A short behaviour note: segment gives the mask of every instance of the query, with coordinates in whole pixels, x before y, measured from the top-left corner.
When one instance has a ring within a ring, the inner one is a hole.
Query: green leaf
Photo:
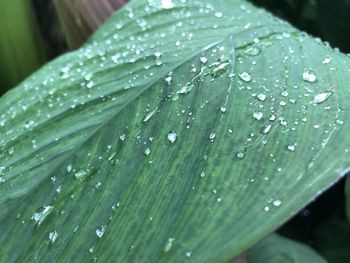
[[[310,247],[302,243],[291,240],[276,234],[272,234],[266,238],[261,241],[250,250],[248,254],[248,263],[280,263],[284,262],[293,263],[302,263],[306,262],[311,263],[326,263],[327,261],[320,256]]]
[[[0,1],[0,10],[5,10],[0,17],[0,22],[1,26],[0,31],[0,59],[1,63],[0,76],[0,94],[13,87],[42,65],[44,61],[43,46],[40,37],[37,24],[35,20],[34,11],[30,1],[23,0],[25,1]]]
[[[0,100],[0,178],[0,252],[5,262],[74,262],[97,260],[101,262],[182,262],[187,259],[193,262],[226,262],[246,249],[287,220],[307,203],[340,178],[349,165],[349,90],[350,62],[348,57],[334,51],[268,14],[240,0],[198,1],[154,1],[138,0],[131,3],[115,15],[79,50],[63,56],[47,65]]]

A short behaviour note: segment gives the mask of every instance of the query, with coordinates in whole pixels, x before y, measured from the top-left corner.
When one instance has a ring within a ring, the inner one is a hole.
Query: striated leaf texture
[[[1,262],[213,262],[226,262],[246,249],[280,225],[342,176],[350,165],[349,150],[349,98],[350,59],[242,0],[152,1],[139,0],[132,2],[114,15],[81,49],[63,56],[50,63],[0,99],[0,248]]]

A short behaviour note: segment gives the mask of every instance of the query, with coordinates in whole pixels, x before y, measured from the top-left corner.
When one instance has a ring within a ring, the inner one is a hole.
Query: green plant
[[[0,182],[0,234],[0,253],[2,262],[84,262],[88,261],[117,262],[226,262],[243,252],[277,228],[328,187],[344,176],[349,166],[349,89],[347,84],[350,74],[349,58],[242,0],[160,1],[133,1],[107,21],[81,49],[67,54],[48,64],[20,85],[3,96],[0,101]],[[290,251],[308,251],[320,262],[324,261],[301,245],[282,238],[285,245],[294,247]],[[273,235],[269,240],[280,238]]]
[[[42,45],[30,1],[22,0],[24,1],[0,1],[0,10],[3,10],[0,19],[1,28],[0,33],[0,59],[1,63],[0,78],[0,95],[10,88],[16,85],[27,76],[42,65],[44,61],[44,54],[42,51]]]

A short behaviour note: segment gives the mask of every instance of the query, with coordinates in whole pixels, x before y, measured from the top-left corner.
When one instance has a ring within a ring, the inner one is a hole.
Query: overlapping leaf
[[[251,249],[248,258],[248,263],[267,263],[282,262],[301,263],[305,262],[314,263],[324,263],[328,262],[319,255],[311,248],[305,244],[294,241],[283,237],[276,234],[272,234],[266,238],[261,241]]]

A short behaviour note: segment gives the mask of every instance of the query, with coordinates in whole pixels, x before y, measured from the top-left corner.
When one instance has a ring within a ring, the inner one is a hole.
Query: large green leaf
[[[328,262],[316,253],[313,249],[306,245],[283,237],[276,234],[272,234],[266,238],[261,241],[251,249],[248,255],[247,263],[301,263],[325,263]]]
[[[91,260],[102,262],[183,262],[186,258],[194,262],[224,262],[237,255],[281,224],[322,191],[340,178],[349,165],[349,94],[350,59],[241,0],[197,1],[139,1],[132,2],[108,21],[85,46],[50,63],[0,100],[0,167],[1,180],[0,189],[0,251],[2,262],[85,262]]]

